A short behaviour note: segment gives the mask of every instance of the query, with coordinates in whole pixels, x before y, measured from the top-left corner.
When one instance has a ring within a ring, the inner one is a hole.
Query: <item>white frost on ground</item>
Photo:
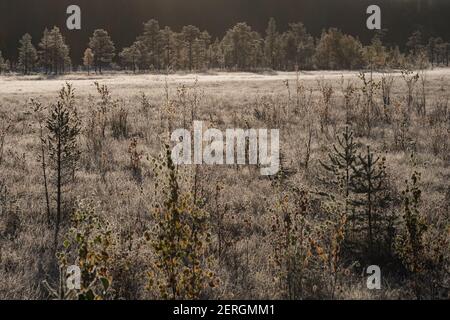
[[[134,75],[121,73],[113,74],[97,75],[93,74],[90,76],[78,73],[56,77],[34,76],[0,76],[0,94],[11,94],[15,95],[30,94],[43,94],[51,92],[56,92],[66,82],[72,83],[78,91],[89,92],[94,90],[93,82],[97,81],[102,84],[105,84],[112,88],[128,89],[160,87],[164,86],[166,80],[169,84],[188,83],[192,83],[197,79],[199,83],[205,84],[218,85],[228,82],[249,82],[272,81],[296,80],[296,72],[280,72],[263,74],[239,72],[234,73],[218,72],[217,73],[197,74],[174,74],[167,76],[163,75],[141,74]],[[335,80],[339,79],[343,76],[346,78],[356,77],[359,72],[355,71],[308,71],[306,72],[301,72],[299,76],[300,80],[313,80],[321,78]],[[439,77],[445,77],[450,76],[450,68],[437,68],[426,72],[429,78]],[[400,72],[396,72],[396,76],[400,76]],[[375,77],[380,76],[380,74],[375,73]]]

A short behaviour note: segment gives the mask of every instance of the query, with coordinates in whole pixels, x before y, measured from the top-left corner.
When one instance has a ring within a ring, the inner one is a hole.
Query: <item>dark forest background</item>
[[[71,49],[71,57],[74,63],[80,61],[93,30],[100,28],[108,30],[117,48],[128,47],[142,30],[142,24],[152,18],[159,20],[161,26],[169,25],[173,30],[179,30],[183,25],[194,24],[202,30],[207,30],[214,37],[222,37],[228,29],[238,22],[245,21],[257,31],[264,33],[269,17],[274,17],[281,31],[287,28],[288,23],[300,21],[304,23],[308,31],[314,36],[320,36],[321,30],[330,27],[337,27],[346,33],[359,37],[363,43],[367,43],[374,34],[365,27],[367,16],[365,12],[368,5],[377,4],[381,6],[383,28],[388,29],[386,42],[403,46],[411,32],[420,28],[425,36],[440,36],[446,40],[450,39],[450,1],[446,0],[265,0],[82,0],[0,0],[0,50],[6,58],[13,58],[17,56],[18,41],[23,34],[30,33],[34,42],[39,40],[45,27],[51,28],[55,25],[60,27]],[[66,27],[66,7],[71,4],[78,4],[82,10],[82,31],[69,31]]]

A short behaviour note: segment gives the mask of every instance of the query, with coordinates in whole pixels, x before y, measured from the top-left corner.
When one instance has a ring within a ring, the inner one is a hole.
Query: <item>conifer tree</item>
[[[4,67],[5,62],[1,51],[0,52],[0,74],[2,73],[5,68]]]
[[[0,52],[0,75],[3,71],[4,72],[8,69],[7,62],[8,61],[5,61],[1,51]]]
[[[92,51],[93,51],[94,57],[95,70],[102,73],[102,67],[110,64],[115,54],[115,48],[114,44],[109,35],[108,32],[102,29],[98,29],[94,31],[93,35],[90,39],[89,46]]]
[[[210,51],[209,60],[210,58],[209,64],[211,68],[222,68],[223,66],[223,55],[219,39],[216,38],[214,42],[213,42],[210,47]]]
[[[273,69],[276,69],[276,61],[277,43],[278,35],[276,23],[275,19],[272,17],[269,21],[268,26],[266,30],[265,45],[265,54],[268,65]]]
[[[94,63],[94,55],[91,49],[89,48],[87,48],[84,53],[83,60],[83,65],[87,68],[88,72],[88,76],[90,74],[90,70],[92,66]]]
[[[119,56],[121,59],[124,65],[130,67],[133,71],[133,73],[135,73],[138,65],[139,59],[141,55],[141,51],[140,51],[137,43],[135,43],[131,46],[123,49]]]
[[[80,122],[75,107],[74,90],[69,83],[59,91],[59,98],[57,102],[51,106],[46,125],[48,132],[47,140],[49,151],[50,166],[54,173],[53,180],[54,187],[56,188],[56,215],[55,224],[54,245],[56,251],[59,230],[63,209],[63,187],[70,183],[74,178],[77,162],[80,156],[77,139],[80,132]]]
[[[188,52],[188,66],[189,70],[193,70],[194,62],[193,50],[195,41],[197,40],[200,35],[200,31],[197,27],[190,25],[186,26],[184,26],[182,30],[182,38],[184,42]]]
[[[209,66],[209,59],[210,51],[211,37],[207,31],[203,31],[200,35],[197,41],[198,49],[198,54],[196,55],[196,59],[197,69],[206,68],[210,67]]]
[[[347,125],[342,135],[337,137],[338,144],[333,146],[333,151],[328,154],[329,159],[328,163],[321,162],[322,167],[334,176],[333,184],[339,187],[342,191],[345,198],[345,204],[346,214],[348,214],[349,206],[349,198],[351,190],[351,184],[354,173],[353,169],[356,164],[357,158],[356,152],[357,146],[353,139],[353,133]]]
[[[375,239],[383,234],[380,234],[383,221],[380,221],[378,210],[380,206],[384,204],[387,199],[383,192],[386,191],[386,174],[385,159],[375,156],[371,151],[368,145],[366,155],[359,155],[357,164],[352,166],[354,173],[354,177],[351,181],[352,191],[356,194],[362,196],[352,202],[363,211],[363,215],[359,217],[355,217],[362,225],[361,229],[367,231],[367,240],[369,252],[369,256],[373,256],[375,247]]]
[[[37,57],[37,52],[31,41],[32,38],[28,33],[23,36],[19,42],[20,43],[19,52],[19,65],[25,75],[29,74],[34,68]]]
[[[175,57],[174,50],[175,52],[175,41],[174,32],[170,29],[171,28],[166,26],[165,28],[160,31],[161,44],[162,50],[162,66],[167,69],[167,68],[171,67],[174,61]]]
[[[420,30],[415,30],[408,39],[407,44],[406,42],[406,47],[410,50],[410,54],[414,56],[418,54],[421,49],[422,51],[423,46],[422,33]]]
[[[303,68],[312,68],[312,58],[314,54],[315,50],[314,39],[307,31],[303,23],[291,23],[289,26],[290,30],[287,32],[288,36],[287,41],[292,40],[291,49],[291,55],[289,55],[287,51],[286,62],[289,62],[289,60],[293,60],[298,67]],[[287,46],[287,44],[284,45]]]
[[[253,66],[256,58],[261,48],[259,44],[261,43],[261,39],[258,33],[254,32],[246,23],[237,23],[232,29],[228,30],[221,44],[224,51],[224,55],[225,65],[229,68],[237,68],[240,70],[246,70]]]
[[[146,70],[148,67],[148,56],[147,49],[145,45],[142,41],[138,40],[132,44],[132,48],[130,52],[131,53],[135,54],[136,61],[136,65],[137,69],[142,70]]]
[[[159,59],[161,47],[161,36],[159,23],[156,19],[152,19],[144,24],[144,31],[143,35],[138,39],[143,42],[147,49],[148,59],[148,63],[151,68],[158,70],[160,69],[160,63]]]
[[[46,74],[49,73],[52,67],[51,50],[52,45],[51,44],[50,37],[50,33],[48,29],[46,28],[43,33],[42,39],[41,40],[39,44],[39,60],[40,64],[44,69]]]
[[[364,48],[364,57],[371,71],[386,67],[387,60],[388,56],[387,50],[382,41],[383,33],[377,33],[372,39],[370,45]]]
[[[50,38],[50,54],[52,65],[52,70],[54,74],[64,73],[66,69],[70,64],[69,52],[69,48],[65,41],[64,37],[61,33],[59,28],[55,26],[50,32],[49,36]]]
[[[335,28],[331,28],[327,31],[323,31],[320,39],[317,45],[314,59],[317,67],[325,69],[353,69],[361,67],[363,63],[363,47],[359,40],[349,35],[345,35],[339,30]]]

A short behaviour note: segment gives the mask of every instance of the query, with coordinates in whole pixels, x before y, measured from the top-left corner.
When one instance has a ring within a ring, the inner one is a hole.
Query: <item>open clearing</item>
[[[160,75],[139,74],[135,75],[129,74],[114,74],[96,75],[74,74],[49,78],[41,76],[13,77],[0,77],[0,95],[22,96],[24,95],[41,96],[52,92],[56,93],[67,81],[73,84],[79,94],[91,94],[95,93],[94,81],[107,85],[114,93],[122,95],[132,95],[140,91],[145,91],[157,88],[164,88],[166,81],[171,87],[180,84],[192,84],[196,79],[203,89],[207,90],[220,87],[220,92],[226,93],[228,89],[234,90],[244,83],[247,90],[251,91],[265,88],[273,82],[286,80],[295,81],[297,73],[291,72],[278,72],[271,74],[242,73],[244,72],[231,73],[219,72],[206,74],[186,74]],[[356,79],[359,73],[355,71],[308,71],[300,73],[299,79],[303,81],[314,81],[320,79],[339,80],[343,77],[347,79],[351,78]],[[438,80],[450,77],[450,68],[438,68],[427,72],[429,80]],[[395,76],[401,77],[401,72],[394,72]],[[439,81],[430,81],[435,85],[439,85]],[[378,78],[380,74],[375,73],[374,76]]]

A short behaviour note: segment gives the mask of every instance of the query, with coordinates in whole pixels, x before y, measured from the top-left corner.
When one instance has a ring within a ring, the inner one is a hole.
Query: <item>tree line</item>
[[[222,39],[212,37],[208,32],[192,25],[184,26],[178,33],[167,26],[161,27],[157,20],[152,19],[144,23],[143,31],[130,46],[117,51],[113,41],[107,31],[102,29],[95,30],[89,40],[88,47],[81,58],[82,66],[74,65],[69,57],[70,49],[59,28],[55,26],[51,30],[45,29],[41,41],[34,47],[30,34],[25,34],[19,41],[18,56],[17,61],[5,60],[0,53],[0,72],[15,71],[27,74],[34,72],[42,72],[46,74],[60,74],[81,68],[101,73],[104,69],[127,70],[135,72],[179,70],[199,71],[213,69],[244,71],[252,71],[266,69],[278,70],[315,69],[328,69],[397,68],[413,65],[419,60],[425,59],[433,65],[449,65],[450,43],[439,37],[424,38],[420,31],[416,31],[408,38],[403,52],[398,45],[392,46],[384,44],[385,31],[378,31],[368,45],[363,45],[359,39],[333,28],[323,31],[320,37],[314,38],[301,22],[289,24],[288,31],[279,32],[275,18],[270,18],[264,36],[254,30],[246,22],[238,23],[226,32]]]

